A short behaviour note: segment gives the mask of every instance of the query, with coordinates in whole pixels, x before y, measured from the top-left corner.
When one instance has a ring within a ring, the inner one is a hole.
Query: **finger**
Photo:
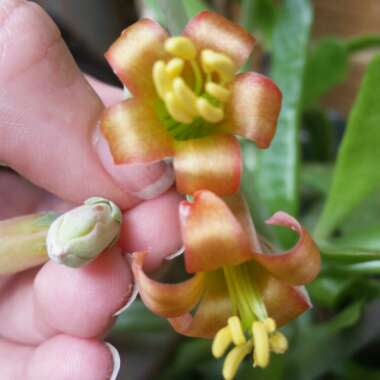
[[[103,254],[95,261],[80,269],[72,269],[49,261],[39,272],[34,282],[35,300],[35,306],[38,315],[46,325],[65,333],[81,337],[95,337],[105,332],[113,320],[113,314],[125,304],[132,290],[133,285],[132,277],[128,264],[117,247]]]
[[[63,201],[30,183],[15,173],[4,171],[0,173],[0,220],[41,211],[49,211],[64,212],[76,205]]]
[[[178,212],[179,202],[184,199],[172,189],[160,197],[140,204],[123,214],[123,220],[120,244],[125,252],[148,251],[148,255],[144,262],[144,267],[148,272],[157,269],[165,257],[179,250],[182,245]]]
[[[0,336],[7,339],[20,343],[36,345],[48,338],[62,332],[80,337],[97,337],[105,333],[114,319],[113,314],[125,304],[132,290],[132,276],[125,259],[117,247],[100,256],[97,260],[80,269],[73,269],[50,262],[46,263],[35,277],[36,271],[30,271],[16,276],[2,288],[0,295]]]
[[[39,6],[31,2],[20,0],[3,0],[0,9],[0,48],[1,52],[0,69],[0,87],[5,90],[0,91],[0,159],[36,184],[66,200],[78,203],[91,196],[96,195],[112,199],[124,209],[138,201],[126,190],[128,179],[126,179],[122,190],[106,171],[96,155],[91,142],[93,131],[103,107],[102,103],[82,75],[75,64],[55,25]]]
[[[118,359],[113,357],[112,353],[106,344],[93,340],[86,340],[64,335],[58,335],[53,338],[48,340],[37,348],[25,346],[18,344],[0,340],[0,358],[1,380],[64,380],[68,379],[73,380],[112,380],[116,378],[117,363]]]
[[[89,75],[85,75],[85,77],[91,86],[100,98],[105,106],[108,107],[113,105],[123,100],[123,91],[121,88],[110,85],[107,84]]]

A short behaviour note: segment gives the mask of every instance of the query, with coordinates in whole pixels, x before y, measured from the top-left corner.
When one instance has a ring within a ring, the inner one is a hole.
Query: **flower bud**
[[[85,201],[84,205],[71,210],[55,220],[49,229],[47,237],[47,247],[49,257],[55,262],[72,267],[79,267],[88,263],[94,259],[103,251],[112,244],[117,241],[120,232],[121,218],[121,212],[114,202],[98,197],[93,197]]]

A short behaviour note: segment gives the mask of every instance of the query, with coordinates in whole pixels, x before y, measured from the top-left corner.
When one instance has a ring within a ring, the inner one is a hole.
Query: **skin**
[[[170,169],[163,163],[155,163],[148,166],[115,166],[102,137],[96,131],[96,125],[104,104],[109,105],[121,100],[121,91],[89,78],[84,78],[75,64],[51,19],[35,4],[20,0],[0,0],[0,160],[20,174],[0,170],[0,220],[41,210],[66,210],[91,196],[98,195],[114,200],[123,210],[122,249],[117,247],[105,252],[84,268],[72,269],[49,262],[42,266],[11,276],[0,277],[0,364],[2,380],[108,380],[113,370],[112,354],[102,340],[114,320],[113,314],[128,301],[132,286],[132,277],[127,261],[122,253],[147,248],[150,252],[146,270],[155,270],[166,255],[174,253],[181,245],[177,213],[180,196],[170,186]],[[166,185],[154,189],[151,200],[140,199],[138,192],[166,177]]]

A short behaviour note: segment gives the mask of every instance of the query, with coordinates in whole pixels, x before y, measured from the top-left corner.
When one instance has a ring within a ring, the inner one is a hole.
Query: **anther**
[[[265,326],[268,333],[270,334],[275,332],[276,328],[276,323],[274,319],[270,318],[266,318],[263,322]]]
[[[288,348],[288,343],[286,338],[284,334],[283,335],[280,331],[276,331],[270,338],[270,349],[274,352],[280,354],[284,353]]]
[[[223,375],[225,380],[232,380],[236,374],[239,367],[244,358],[251,352],[252,348],[252,343],[253,342],[249,341],[243,345],[236,347],[228,353],[225,360],[223,368]]]
[[[198,98],[196,103],[197,109],[200,115],[201,116],[207,121],[214,123],[219,122],[223,119],[224,115],[224,114],[223,110],[219,108],[212,105],[209,101],[204,98]]]
[[[269,357],[270,353],[269,346],[268,333],[264,323],[260,321],[255,321],[252,325],[252,330],[254,350],[253,361],[254,359],[254,366],[257,366],[263,368],[267,367],[269,363]]]
[[[167,76],[166,70],[166,66],[164,62],[160,60],[160,61],[155,62],[154,66],[153,67],[153,82],[155,86],[157,92],[162,99],[164,98],[166,94],[170,87],[170,82]]]
[[[243,344],[246,343],[246,339],[243,332],[242,326],[240,320],[237,316],[233,316],[228,319],[228,325],[230,328],[232,336],[232,339],[235,345],[238,346]]]
[[[183,106],[181,101],[177,98],[173,92],[168,92],[165,96],[165,104],[170,115],[176,120],[182,123],[188,124],[192,122],[193,118],[187,111]]]
[[[190,39],[182,36],[172,37],[167,39],[165,43],[165,50],[174,56],[181,58],[185,60],[193,60],[196,55],[196,49],[194,45]]]
[[[224,354],[228,347],[232,342],[232,335],[229,326],[226,326],[218,331],[213,341],[212,346],[212,353],[215,358],[219,358],[224,355]]]
[[[235,71],[235,65],[233,61],[229,57],[224,54],[215,52],[211,50],[206,49],[201,52],[201,59],[202,67],[205,72],[209,74],[215,72],[219,74],[223,82],[229,82],[233,78]]]
[[[184,67],[184,60],[180,58],[173,58],[167,63],[166,68],[166,72],[169,78],[172,79],[179,76],[182,72]]]
[[[197,101],[197,97],[195,94],[189,87],[182,78],[176,78],[173,82],[173,91],[178,99],[179,100],[180,100],[183,106],[188,112],[190,114],[194,117],[198,115],[198,113],[196,105]]]
[[[230,91],[221,85],[218,84],[213,82],[207,82],[205,88],[206,92],[221,102],[224,103],[229,99],[230,95]]]

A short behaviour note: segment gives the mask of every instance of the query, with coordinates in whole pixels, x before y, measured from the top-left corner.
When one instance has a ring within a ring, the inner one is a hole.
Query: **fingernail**
[[[109,343],[106,342],[105,344],[110,351],[112,356],[113,362],[113,368],[111,376],[109,379],[110,380],[116,380],[119,372],[120,370],[121,362],[119,353],[115,347]]]
[[[146,164],[120,164],[116,165],[113,160],[108,144],[101,132],[98,125],[94,132],[93,139],[93,144],[100,160],[105,169],[123,191],[143,200],[152,199],[165,192],[171,187],[174,182],[174,172],[171,164],[167,162],[163,161]]]
[[[130,295],[126,304],[123,306],[113,314],[113,317],[116,317],[123,313],[126,309],[128,309],[130,305],[134,302],[137,297],[138,293],[138,288],[136,284],[134,283],[132,286],[132,291],[131,289]]]

